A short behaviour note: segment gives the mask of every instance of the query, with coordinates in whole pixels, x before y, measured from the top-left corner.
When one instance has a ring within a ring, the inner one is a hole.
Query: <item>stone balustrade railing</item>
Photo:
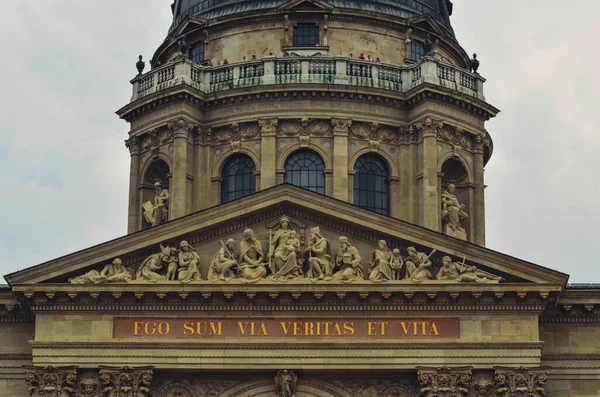
[[[485,79],[462,68],[427,57],[415,64],[400,66],[340,57],[288,57],[282,58],[266,57],[262,59],[217,66],[200,66],[187,59],[179,60],[157,68],[132,80],[133,88],[132,102],[138,99],[180,84],[187,84],[203,92],[208,93],[237,89],[278,84],[320,84],[352,86],[374,88],[398,92],[407,92],[420,85],[427,84],[444,87],[484,101],[483,86]]]

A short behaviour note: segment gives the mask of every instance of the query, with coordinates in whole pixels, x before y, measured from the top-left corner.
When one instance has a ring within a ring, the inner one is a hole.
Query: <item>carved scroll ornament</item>
[[[102,383],[104,392],[106,397],[149,397],[150,387],[153,377],[153,367],[116,367],[100,366],[99,376]]]
[[[34,397],[71,397],[73,394],[76,377],[77,366],[61,367],[53,367],[51,366],[45,367],[24,366],[26,381],[28,385],[30,395]]]

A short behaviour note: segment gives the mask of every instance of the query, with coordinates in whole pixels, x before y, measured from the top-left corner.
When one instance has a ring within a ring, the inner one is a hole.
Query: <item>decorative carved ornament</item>
[[[272,118],[268,119],[260,119],[258,120],[258,124],[260,128],[261,135],[264,136],[275,136],[277,133],[277,129],[279,121],[277,118]]]
[[[496,372],[495,375],[497,389],[496,390],[496,396],[501,397],[541,397],[545,396],[545,386],[547,379],[548,372],[547,368],[542,367],[538,368],[527,368],[523,367],[517,368],[495,367]]]
[[[432,137],[437,138],[440,130],[444,125],[442,121],[433,119],[429,117],[427,117],[420,121],[415,124],[416,129],[422,134],[423,138]]]
[[[183,118],[171,121],[167,124],[168,130],[172,132],[174,139],[181,138],[186,139],[193,129],[197,127],[197,125]]]
[[[285,136],[292,137],[296,136],[305,137],[314,136],[318,137],[331,136],[332,130],[331,123],[326,120],[312,120],[308,118],[302,118],[298,120],[284,120],[279,123],[279,127],[277,133],[278,136]]]
[[[347,136],[350,128],[352,124],[352,119],[336,118],[332,118],[331,121],[332,126],[334,135]]]
[[[25,376],[29,389],[30,395],[34,397],[71,397],[73,394],[76,377],[77,366],[59,367],[53,367],[51,366],[45,367],[24,366]]]
[[[132,367],[126,366],[121,368],[117,367],[100,366],[99,376],[102,383],[104,392],[107,397],[149,397],[150,387],[153,377],[153,371],[154,367]]]
[[[438,368],[434,368],[418,367],[418,377],[421,387],[420,391],[423,397],[468,397],[472,374],[471,367],[451,368],[446,367]]]
[[[297,381],[297,376],[294,371],[290,370],[281,370],[277,372],[275,378],[275,382],[277,394],[277,397],[296,397]]]

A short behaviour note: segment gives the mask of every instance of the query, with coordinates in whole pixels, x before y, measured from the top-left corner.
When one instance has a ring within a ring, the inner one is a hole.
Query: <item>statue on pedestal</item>
[[[310,229],[310,244],[306,250],[309,256],[309,262],[310,268],[306,277],[314,281],[319,280],[332,280],[334,266],[332,262],[332,252],[330,244],[321,234],[320,228],[317,226]]]
[[[295,397],[297,381],[297,376],[294,371],[288,370],[281,370],[276,374],[275,379],[276,389],[277,393],[277,397]]]
[[[336,258],[336,264],[339,266],[340,270],[333,275],[333,278],[345,282],[351,282],[364,279],[364,275],[361,266],[361,258],[359,254],[358,249],[350,244],[347,237],[341,236],[339,239],[339,249]]]
[[[240,244],[240,262],[238,274],[242,282],[253,283],[265,278],[267,272],[265,266],[261,241],[257,240],[252,229],[245,229],[243,235],[244,237]]]
[[[448,187],[442,194],[441,198],[442,208],[442,219],[443,221],[451,231],[464,233],[465,229],[461,225],[460,221],[464,219],[468,218],[468,214],[464,211],[465,205],[459,203],[455,194],[455,185],[451,183]]]
[[[163,188],[161,183],[157,181],[154,185],[156,190],[156,194],[154,200],[154,205],[149,201],[143,204],[144,212],[144,217],[150,225],[155,226],[162,224],[168,221],[168,217],[169,195],[168,190],[164,189]]]

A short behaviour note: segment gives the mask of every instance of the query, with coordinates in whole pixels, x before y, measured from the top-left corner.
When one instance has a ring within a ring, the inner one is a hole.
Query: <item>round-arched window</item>
[[[285,183],[289,183],[321,194],[325,194],[325,172],[324,174],[325,165],[323,159],[316,152],[309,150],[301,150],[294,153],[287,158],[285,166]]]
[[[221,184],[221,203],[226,203],[245,196],[255,193],[256,189],[256,179],[255,175],[256,167],[254,162],[248,155],[235,155],[226,161],[223,167],[221,174],[222,181]]]
[[[366,154],[359,157],[356,162],[354,168],[355,172],[354,179],[354,204],[362,208],[385,215],[390,215],[389,171],[387,164],[378,156],[371,154]]]

